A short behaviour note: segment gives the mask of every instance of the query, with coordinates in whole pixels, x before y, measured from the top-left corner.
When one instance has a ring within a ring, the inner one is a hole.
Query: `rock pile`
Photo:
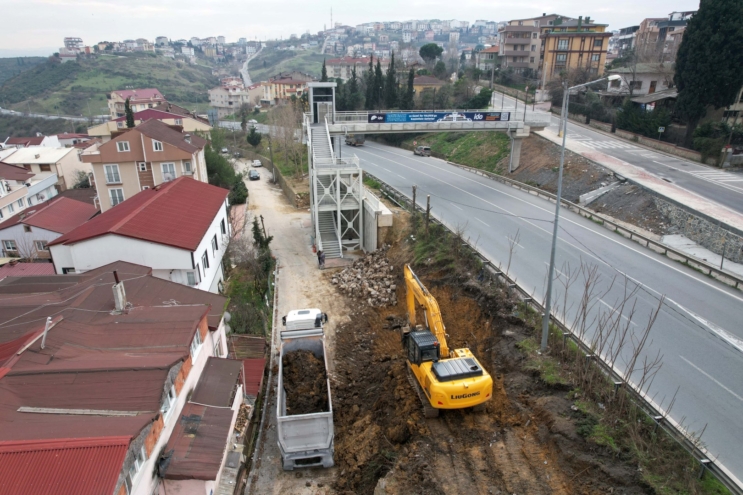
[[[396,305],[396,287],[394,273],[394,268],[389,262],[385,254],[390,246],[385,245],[380,249],[356,261],[351,265],[333,277],[332,282],[344,293],[352,298],[364,301],[371,307],[382,307]]]

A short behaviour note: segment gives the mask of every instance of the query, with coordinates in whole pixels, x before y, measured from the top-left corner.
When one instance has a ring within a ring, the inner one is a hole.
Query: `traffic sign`
[[[658,131],[659,133],[663,133],[665,131],[665,127],[662,127],[662,126],[658,128]]]

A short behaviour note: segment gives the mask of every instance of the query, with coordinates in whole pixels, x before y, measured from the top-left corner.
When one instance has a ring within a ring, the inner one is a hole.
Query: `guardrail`
[[[714,475],[733,495],[743,495],[743,484],[722,465],[714,460],[676,421],[671,418],[644,393],[634,387],[632,383],[624,380],[623,374],[607,363],[562,321],[552,314],[550,320],[563,335],[563,346],[569,337],[581,350],[585,355],[594,357],[593,361],[617,387],[621,386],[629,395],[634,404],[638,407],[654,421],[657,427],[661,428],[699,462],[700,470],[698,474],[700,478],[707,471]],[[481,253],[468,241],[463,240],[465,246],[481,259],[491,276],[503,281],[509,290],[515,290],[524,304],[529,306],[543,316],[546,309],[533,298],[531,294],[507,274],[497,268],[494,262]],[[371,174],[365,174],[381,183],[381,193],[402,208],[411,209],[411,199]],[[432,216],[431,221],[443,226],[453,234],[454,230]],[[425,211],[422,207],[415,205],[416,210]]]
[[[600,221],[603,226],[637,243],[669,258],[687,265],[726,284],[738,289],[743,288],[743,278],[731,272],[720,269],[703,260],[687,254],[663,243],[649,238],[622,225],[603,215],[584,207],[566,200],[562,199],[562,206],[587,218]],[[500,175],[447,161],[449,164],[478,175],[483,176],[548,200],[552,202],[556,202],[556,195]]]

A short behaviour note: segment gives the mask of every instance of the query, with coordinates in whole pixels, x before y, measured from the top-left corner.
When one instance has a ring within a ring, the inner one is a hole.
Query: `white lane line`
[[[390,173],[392,173],[391,170],[388,169],[384,167],[379,167],[386,171]]]
[[[483,221],[476,217],[474,217],[475,219],[483,224],[488,227],[490,227],[490,225],[489,225]]]
[[[679,357],[691,366],[725,390],[735,397],[740,401],[743,402],[743,397],[742,397],[724,385],[716,379],[706,372],[694,364],[683,356],[679,355]]]
[[[512,242],[512,238],[510,238],[510,237],[506,235],[505,237],[508,239],[509,243]],[[522,246],[519,244],[515,242],[514,243],[515,245],[521,247],[523,250],[523,246]]]
[[[405,179],[407,178],[399,174],[394,174],[403,179]]]
[[[568,277],[562,272],[559,269],[555,268],[554,268],[555,272],[556,272],[560,275],[566,278],[567,279]],[[545,262],[542,262],[548,267],[549,267],[549,263]]]
[[[610,309],[612,314],[616,313],[619,311],[601,299],[599,299],[599,301]],[[637,326],[638,325],[626,316],[622,314],[619,315],[633,326]]]
[[[743,299],[722,288],[700,279],[693,274],[671,265],[672,262],[654,258],[649,254],[593,229],[593,226],[583,225],[565,216],[564,221],[598,236],[609,242],[616,244],[639,255],[691,279],[742,303]],[[443,167],[434,165],[436,159],[427,158],[425,161],[432,167],[446,173],[476,184],[508,197],[544,212],[553,215],[554,211],[545,208],[492,186]],[[447,185],[511,215],[517,217],[521,217],[495,203],[484,199],[469,191],[427,174],[427,178],[432,179]],[[574,248],[600,263],[606,265],[624,275],[624,273],[608,264],[604,260],[574,244],[565,237],[561,236],[560,241]],[[412,158],[408,155],[394,152],[372,144],[369,148],[401,157]],[[368,152],[374,156],[394,163],[415,172],[419,171],[400,162]],[[551,237],[553,231],[545,229],[531,221],[521,218],[526,223],[547,234]],[[647,285],[632,279],[636,283],[644,287],[651,288]],[[658,291],[653,291],[660,295]],[[677,306],[681,307],[677,302]]]
[[[460,210],[460,211],[464,211],[464,210],[455,204],[454,203],[450,203],[450,205]]]

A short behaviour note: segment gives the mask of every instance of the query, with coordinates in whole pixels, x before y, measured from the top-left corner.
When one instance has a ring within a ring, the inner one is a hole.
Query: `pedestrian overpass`
[[[511,168],[518,168],[522,139],[529,136],[530,130],[542,130],[550,124],[550,113],[526,111],[522,114],[506,111],[460,110],[402,111],[371,111],[335,112],[335,82],[308,82],[310,111],[304,115],[303,132],[307,136],[311,209],[315,245],[329,258],[343,257],[345,251],[359,250],[374,251],[385,227],[391,227],[391,213],[363,184],[363,175],[358,158],[354,155],[341,157],[339,152],[343,137],[348,134],[415,133],[493,131],[506,133],[511,139]]]

